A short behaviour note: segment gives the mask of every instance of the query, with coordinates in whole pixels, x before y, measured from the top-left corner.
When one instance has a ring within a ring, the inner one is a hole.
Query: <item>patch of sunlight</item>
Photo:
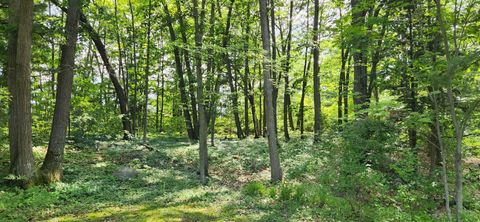
[[[99,162],[95,164],[94,167],[97,168],[106,167],[107,165],[107,163],[105,162]]]
[[[219,210],[212,207],[196,207],[185,205],[163,208],[158,208],[154,205],[146,206],[148,205],[132,205],[134,206],[114,207],[106,208],[101,211],[78,216],[68,215],[47,220],[52,222],[61,221],[134,221],[146,222],[155,221],[161,222],[164,221],[219,221]]]

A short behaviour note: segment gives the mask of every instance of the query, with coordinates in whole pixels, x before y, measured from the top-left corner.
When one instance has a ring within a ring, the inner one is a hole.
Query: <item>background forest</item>
[[[389,221],[479,221],[480,215],[480,0],[33,0],[0,0],[0,112],[0,221]]]

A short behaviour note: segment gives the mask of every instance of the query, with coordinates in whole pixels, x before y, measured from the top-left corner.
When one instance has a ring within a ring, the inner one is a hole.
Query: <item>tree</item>
[[[359,111],[367,108],[369,104],[368,87],[367,83],[368,79],[367,74],[367,58],[366,54],[367,48],[367,43],[365,31],[365,18],[367,11],[366,5],[360,0],[351,0],[352,15],[352,19],[351,23],[354,31],[354,35],[352,39],[352,49],[351,49],[354,61],[354,86],[353,88],[354,94],[353,94],[355,110]]]
[[[266,123],[267,124],[266,128],[268,140],[271,174],[271,180],[274,182],[282,180],[282,171],[280,165],[280,160],[278,152],[278,143],[276,135],[276,130],[274,117],[273,102],[273,95],[271,70],[270,53],[270,39],[268,27],[267,16],[267,0],[259,0],[260,4],[260,24],[262,37],[263,55],[263,76],[264,88]]]
[[[18,177],[21,186],[27,186],[31,183],[34,173],[34,163],[32,147],[32,124],[31,101],[31,69],[30,65],[32,53],[33,4],[33,0],[11,0],[10,5],[9,24],[12,28],[8,41],[8,59],[7,68],[8,84],[11,98],[10,107],[9,132],[10,150],[10,173]]]
[[[321,14],[323,14],[323,7],[320,13],[320,4],[319,0],[315,0],[314,9],[313,35],[313,67],[314,94],[314,142],[320,142],[321,126],[321,109],[320,86],[320,81],[319,74],[320,70],[319,61],[319,34],[320,26],[319,22]]]
[[[200,179],[202,184],[206,183],[206,177],[208,174],[208,157],[207,136],[207,132],[208,124],[206,116],[205,103],[203,92],[204,90],[203,84],[202,67],[202,54],[203,34],[205,15],[205,10],[206,0],[202,0],[201,4],[200,13],[199,12],[198,0],[194,0],[193,12],[195,23],[195,47],[196,45],[195,59],[197,86],[197,96],[199,101],[199,105],[198,109],[199,113],[199,157],[200,163],[199,162]]]
[[[186,87],[182,65],[179,47],[175,44],[173,48],[175,63],[175,69],[177,74],[178,80],[178,85],[180,92],[183,113],[185,121],[187,131],[189,139],[193,141],[197,139],[193,126],[189,108],[188,107],[188,99],[186,89]],[[173,43],[177,41],[177,36],[174,29],[173,24],[173,20],[170,13],[167,5],[165,1],[162,1],[164,11],[168,28],[170,35],[170,39]]]
[[[149,82],[150,62],[150,48],[151,28],[151,11],[152,7],[151,0],[149,0],[148,7],[148,11],[147,32],[147,45],[145,75],[145,86],[144,91],[145,101],[144,106],[143,127],[143,141],[145,145],[147,142],[147,126],[148,106]]]
[[[58,82],[54,115],[47,153],[40,171],[42,182],[49,183],[61,180],[63,168],[62,167],[66,137],[66,130],[68,123],[72,90],[75,62],[75,56],[78,34],[78,25],[81,0],[69,0],[65,30],[66,44],[62,46],[62,53],[60,66],[58,76]]]

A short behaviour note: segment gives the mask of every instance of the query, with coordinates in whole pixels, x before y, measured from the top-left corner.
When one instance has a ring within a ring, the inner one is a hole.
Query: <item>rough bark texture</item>
[[[47,183],[55,182],[61,180],[63,173],[62,165],[64,157],[64,150],[66,139],[66,130],[68,123],[70,108],[70,103],[72,91],[75,61],[75,51],[77,43],[78,33],[78,26],[80,7],[80,0],[69,0],[66,24],[65,26],[66,44],[62,46],[62,53],[58,77],[58,83],[53,121],[48,148],[47,153],[42,166],[40,175],[42,182]]]
[[[21,178],[17,181],[23,186],[28,186],[32,181],[34,170],[34,162],[32,148],[32,125],[31,102],[31,82],[30,78],[31,72],[30,61],[31,63],[32,48],[33,4],[33,0],[12,0],[9,7],[10,13],[9,24],[14,28],[10,34],[8,45],[8,56],[7,69],[8,83],[11,97],[10,106],[9,132],[10,148],[10,173]]]
[[[268,27],[267,16],[267,4],[266,0],[260,0],[260,18],[262,38],[263,54],[263,73],[264,89],[266,116],[267,132],[269,151],[270,162],[271,172],[271,180],[274,182],[282,180],[282,171],[280,165],[280,160],[278,152],[278,144],[276,135],[273,105],[273,95],[271,74],[270,51],[270,39]]]

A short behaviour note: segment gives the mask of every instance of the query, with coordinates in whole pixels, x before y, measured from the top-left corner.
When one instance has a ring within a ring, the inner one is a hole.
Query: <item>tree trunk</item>
[[[275,10],[275,0],[269,0],[270,6],[270,22],[271,28],[270,26],[271,44],[271,59],[272,61],[270,69],[271,73],[271,77],[273,81],[272,86],[272,94],[272,101],[274,116],[275,125],[274,123],[276,135],[274,136],[277,136],[278,129],[277,118],[277,109],[278,93],[278,89],[279,81],[277,81],[277,47],[276,43]],[[267,20],[268,22],[268,17]]]
[[[297,125],[300,126],[301,136],[303,139],[304,137],[304,111],[305,99],[307,83],[308,75],[310,67],[310,60],[311,60],[308,54],[309,50],[308,44],[305,48],[304,64],[303,71],[302,86],[301,93],[301,97],[298,114]],[[310,9],[310,0],[308,0],[307,3],[307,21],[306,32],[308,33],[310,25],[309,21]]]
[[[195,23],[195,44],[196,48],[195,59],[196,72],[197,88],[197,94],[199,102],[198,104],[199,118],[199,162],[200,180],[203,185],[207,182],[208,168],[208,154],[207,139],[208,135],[207,133],[208,123],[206,118],[205,103],[203,93],[204,89],[203,87],[202,64],[202,55],[203,35],[205,12],[205,8],[206,0],[202,0],[201,4],[200,15],[198,9],[198,0],[193,0],[193,11]]]
[[[248,137],[250,133],[249,124],[249,106],[248,108],[249,102],[249,71],[250,73],[249,66],[249,42],[250,26],[248,22],[250,18],[250,5],[248,5],[247,8],[246,12],[247,14],[245,20],[247,21],[245,25],[245,38],[244,49],[245,53],[244,76],[244,107],[245,129],[245,136]],[[252,118],[256,118],[253,115]]]
[[[283,116],[284,132],[285,140],[287,140],[287,142],[290,138],[288,130],[289,123],[292,128],[294,127],[293,125],[291,105],[291,101],[289,85],[289,76],[290,66],[291,50],[292,32],[293,6],[293,2],[292,0],[290,1],[289,20],[288,28],[287,45],[287,53],[286,51],[287,56],[285,64],[284,82],[284,93]]]
[[[175,69],[178,77],[180,93],[181,100],[184,117],[188,135],[190,140],[193,141],[197,139],[194,130],[190,114],[190,111],[188,107],[188,100],[183,70],[181,60],[179,47],[176,44],[173,48],[175,60],[176,69]],[[177,38],[173,27],[172,18],[169,11],[166,3],[162,2],[168,25],[169,32],[170,34],[170,38],[172,42],[176,42]]]
[[[366,56],[367,46],[367,42],[365,34],[361,33],[356,35],[352,43],[352,51],[354,62],[354,94],[353,94],[355,109],[357,112],[368,108],[369,104],[367,74],[367,60]],[[353,10],[352,17],[352,26],[359,28],[363,27],[365,24],[365,16],[367,12],[366,8],[362,5],[360,0],[351,0],[351,6]]]
[[[68,6],[67,19],[65,27],[66,33],[66,44],[62,46],[62,53],[58,79],[58,84],[53,121],[47,153],[40,171],[41,173],[42,182],[47,183],[55,182],[61,180],[63,172],[62,165],[64,157],[64,150],[66,139],[66,129],[69,121],[70,103],[71,98],[75,63],[75,52],[78,35],[78,26],[80,7],[80,0],[69,0]]]
[[[313,70],[314,92],[314,142],[320,142],[321,126],[321,109],[320,86],[320,81],[319,74],[320,70],[319,61],[319,29],[320,23],[319,25],[320,15],[320,7],[319,0],[315,0],[314,13],[313,34],[314,32],[313,41],[313,63],[314,61]],[[322,13],[323,15],[323,8]]]
[[[195,138],[198,138],[199,132],[199,126],[197,110],[197,103],[195,93],[195,89],[194,85],[195,81],[195,77],[194,77],[190,60],[190,55],[188,47],[189,46],[187,37],[186,32],[186,26],[183,17],[184,16],[181,9],[181,4],[179,0],[174,0],[177,8],[177,15],[180,26],[180,32],[182,41],[184,45],[182,52],[184,57],[185,66],[188,79],[188,88],[190,96],[190,102],[192,114],[192,118],[195,135]]]
[[[267,16],[267,4],[266,0],[260,0],[260,18],[263,47],[263,78],[265,90],[264,90],[267,125],[267,131],[269,151],[271,172],[271,181],[276,182],[282,180],[282,171],[280,165],[280,160],[277,147],[278,143],[276,134],[275,127],[273,104],[273,94],[271,74],[270,53],[270,39],[268,27]]]
[[[145,76],[144,96],[145,96],[144,108],[143,123],[143,143],[146,144],[147,142],[147,125],[148,109],[148,105],[149,83],[150,61],[150,51],[151,23],[151,13],[152,5],[151,0],[149,0],[148,9],[147,33],[146,59]]]
[[[11,0],[9,7],[10,11],[9,20],[9,24],[13,29],[10,34],[8,44],[8,53],[7,74],[11,100],[10,105],[9,133],[10,149],[10,173],[17,176],[23,177],[18,182],[23,186],[27,186],[31,184],[35,167],[32,148],[32,124],[31,101],[31,69],[30,65],[32,54],[32,37],[33,15],[33,0]]]
[[[129,0],[128,3],[131,17],[132,41],[133,50],[132,55],[134,70],[134,95],[132,107],[132,119],[133,123],[132,130],[133,134],[136,134],[136,128],[139,122],[137,118],[138,108],[138,72],[137,57],[136,38],[135,17],[131,0]]]
[[[223,57],[227,70],[227,76],[228,82],[230,89],[231,94],[230,97],[231,103],[232,101],[233,112],[236,128],[236,133],[238,138],[241,139],[244,137],[241,125],[238,108],[238,95],[234,83],[234,79],[232,71],[232,62],[229,56],[228,50],[228,46],[230,38],[230,32],[232,13],[235,0],[230,0],[230,4],[228,13],[226,26],[223,38],[223,42],[222,45],[225,50]]]
[[[87,18],[80,9],[80,22],[82,26],[88,34],[94,43],[103,61],[105,67],[109,75],[109,77],[114,87],[116,95],[118,99],[120,110],[122,117],[122,122],[124,135],[123,138],[125,139],[129,139],[132,132],[131,122],[130,121],[128,105],[128,101],[126,97],[125,92],[117,77],[115,72],[109,60],[105,46],[102,41],[99,34],[95,31],[88,21]],[[61,6],[57,0],[49,0],[53,3],[63,11],[67,12],[66,8]]]

